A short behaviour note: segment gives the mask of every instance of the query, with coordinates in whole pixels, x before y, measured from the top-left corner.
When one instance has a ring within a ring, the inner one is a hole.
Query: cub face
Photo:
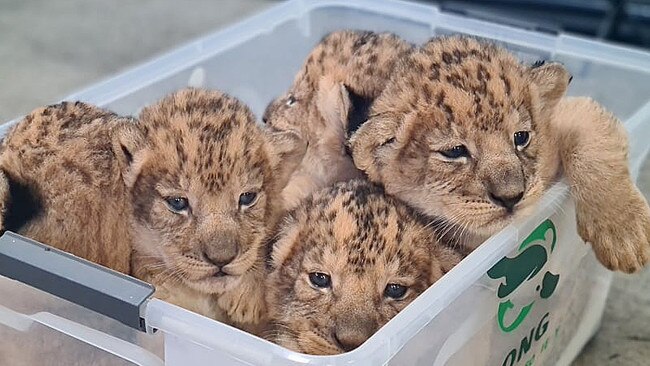
[[[289,207],[293,207],[303,198],[316,189],[338,182],[361,176],[346,151],[347,134],[351,130],[355,130],[360,122],[366,118],[369,105],[379,94],[388,80],[398,59],[411,50],[411,45],[392,34],[357,31],[337,31],[328,35],[312,50],[288,91],[270,103],[265,111],[263,121],[275,130],[296,132],[308,147],[302,163],[298,168],[284,193]]]
[[[319,191],[305,201],[286,219],[272,250],[272,271],[267,282],[267,295],[270,317],[275,326],[273,340],[282,345],[295,351],[313,354],[335,354],[352,350],[360,345],[458,262],[461,256],[437,243],[434,231],[411,210],[398,201],[384,195],[383,190],[367,182],[354,180]]]
[[[156,258],[162,278],[176,280],[204,293],[220,293],[237,285],[242,275],[260,264],[262,240],[278,215],[278,193],[286,182],[288,174],[286,169],[292,169],[292,154],[286,154],[296,140],[291,134],[272,134],[260,128],[248,108],[235,99],[216,91],[186,89],[178,92],[143,110],[136,125],[129,131],[123,131],[118,142],[121,161],[125,167],[124,180],[130,189],[133,208],[133,223],[136,249],[142,257]]]
[[[457,227],[457,231],[482,236],[490,235],[530,209],[554,180],[558,171],[557,142],[549,126],[553,108],[565,92],[570,76],[560,64],[523,65],[510,54],[501,48],[469,38],[455,36],[432,40],[404,60],[397,68],[393,78],[371,109],[371,117],[350,140],[355,164],[374,181],[382,184],[389,194],[393,194],[424,213],[439,216]]]

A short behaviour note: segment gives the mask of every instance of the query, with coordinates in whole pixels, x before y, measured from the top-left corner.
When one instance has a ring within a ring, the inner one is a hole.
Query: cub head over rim
[[[571,77],[561,64],[545,63],[526,66],[505,50],[494,45],[463,36],[453,36],[431,40],[402,61],[385,90],[372,107],[369,120],[350,139],[355,163],[370,179],[383,185],[389,194],[393,194],[425,214],[440,216],[463,232],[481,236],[489,236],[529,210],[554,181],[558,170],[557,144],[549,122],[555,107],[565,92]]]

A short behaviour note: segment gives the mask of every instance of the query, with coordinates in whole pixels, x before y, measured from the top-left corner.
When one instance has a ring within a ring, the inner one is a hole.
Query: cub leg
[[[553,119],[561,147],[561,159],[565,175],[571,184],[571,191],[576,203],[576,215],[579,235],[591,244],[599,261],[609,269],[631,273],[642,269],[650,257],[650,212],[648,204],[633,182],[628,166],[628,146],[626,132],[621,122],[590,98],[565,98],[558,105]]]

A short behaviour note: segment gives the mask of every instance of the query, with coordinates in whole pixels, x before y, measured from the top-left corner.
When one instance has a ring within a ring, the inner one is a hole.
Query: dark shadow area
[[[602,40],[644,48],[650,48],[650,0],[479,0],[444,0],[434,1],[422,1],[422,3],[436,3],[443,11],[459,13],[470,17],[488,20],[538,31],[555,33],[562,32],[591,37]]]

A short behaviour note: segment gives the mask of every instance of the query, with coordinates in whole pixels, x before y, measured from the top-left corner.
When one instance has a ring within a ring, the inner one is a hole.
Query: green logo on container
[[[557,233],[554,223],[548,218],[534,230],[519,246],[516,256],[512,258],[504,257],[491,268],[487,273],[489,277],[496,280],[503,279],[497,290],[497,297],[501,300],[498,307],[497,316],[497,323],[502,332],[507,334],[519,328],[527,318],[538,300],[534,300],[527,304],[516,304],[508,297],[512,294],[524,283],[532,280],[537,282],[536,290],[541,299],[547,299],[553,295],[559,281],[560,276],[549,271],[545,271],[542,277],[541,273],[557,243]],[[548,346],[550,339],[547,335],[545,339],[544,338],[549,326],[550,318],[550,313],[545,313],[537,322],[528,325],[526,335],[521,339],[517,340],[517,344],[505,354],[502,366],[511,366],[521,361],[525,357],[525,366],[534,366],[537,352],[529,353],[535,343],[540,342],[541,346],[538,352],[543,352]],[[558,335],[559,328],[555,328],[555,335]],[[508,323],[505,319],[514,319]]]
[[[535,300],[524,306],[518,307],[507,297],[511,294],[522,284],[535,278],[542,269],[548,260],[549,253],[543,244],[547,239],[547,235],[550,235],[551,244],[549,252],[553,253],[557,240],[557,234],[555,226],[551,220],[547,219],[534,230],[522,243],[518,249],[518,253],[514,258],[504,257],[486,272],[491,279],[505,279],[499,286],[497,293],[498,298],[504,300],[499,303],[497,317],[498,325],[503,332],[511,332],[518,328],[526,318],[534,306]],[[555,290],[559,279],[559,275],[546,270],[540,283],[536,288],[542,299],[549,298]],[[506,314],[517,308],[521,310],[511,323],[506,324]]]

